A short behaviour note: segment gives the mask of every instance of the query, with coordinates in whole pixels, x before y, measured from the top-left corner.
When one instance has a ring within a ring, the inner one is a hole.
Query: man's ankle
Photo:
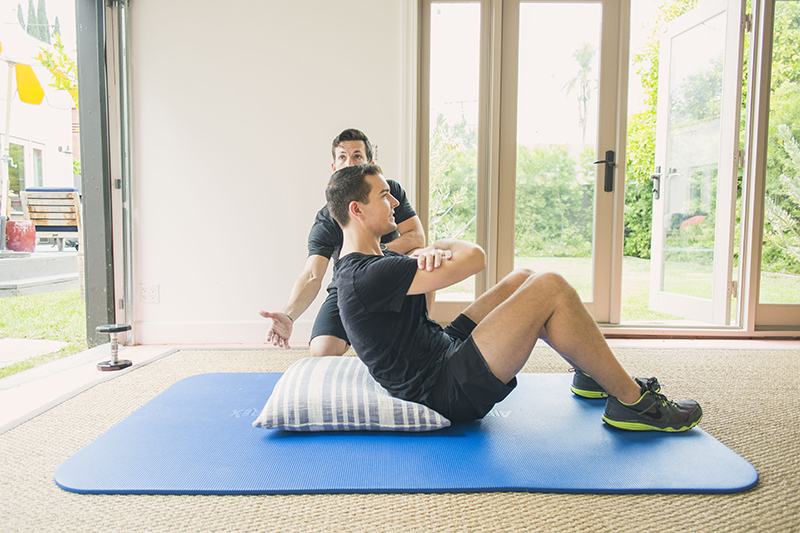
[[[632,387],[626,387],[626,392],[622,395],[616,397],[621,402],[626,405],[631,405],[636,403],[642,398],[643,392],[641,388],[635,381],[631,380]]]

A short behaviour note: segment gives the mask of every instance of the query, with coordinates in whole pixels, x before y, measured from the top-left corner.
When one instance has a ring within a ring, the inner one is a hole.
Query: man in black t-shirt
[[[339,308],[345,330],[359,358],[365,363],[374,379],[395,396],[427,405],[454,421],[480,419],[516,387],[516,374],[522,369],[539,337],[545,340],[576,369],[572,389],[580,397],[608,397],[603,420],[614,427],[631,430],[686,431],[697,425],[703,413],[698,403],[692,400],[676,403],[666,399],[656,379],[631,379],[617,360],[574,289],[559,274],[517,269],[472,303],[460,316],[444,329],[428,318],[424,294],[452,285],[484,269],[486,256],[479,246],[465,241],[441,240],[417,252],[417,259],[380,249],[379,237],[396,227],[394,213],[399,204],[377,165],[359,165],[335,171],[325,192],[330,212],[342,228],[344,236],[338,268]]]
[[[267,333],[267,341],[274,345],[288,348],[294,321],[309,307],[318,294],[330,260],[334,260],[334,272],[333,279],[327,288],[328,294],[316,317],[310,341],[310,352],[312,356],[341,355],[346,351],[349,343],[339,315],[337,304],[336,275],[338,259],[343,237],[341,229],[330,214],[326,205],[318,211],[308,237],[308,255],[305,267],[293,286],[287,303],[280,312],[260,311],[261,316],[272,319],[272,324]],[[400,202],[396,213],[397,227],[382,236],[381,241],[387,249],[405,254],[426,245],[421,222],[406,197],[406,193],[397,182],[389,181],[393,196]],[[346,129],[332,141],[333,162],[331,166],[334,171],[354,165],[373,162],[373,148],[366,135],[357,129]]]

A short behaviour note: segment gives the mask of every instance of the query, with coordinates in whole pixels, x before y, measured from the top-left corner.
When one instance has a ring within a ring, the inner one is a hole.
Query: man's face
[[[394,231],[397,227],[394,217],[394,208],[400,204],[390,193],[389,185],[381,175],[369,175],[365,177],[371,187],[368,204],[361,204],[361,208],[364,215],[366,225],[371,229],[376,236],[381,236]]]
[[[372,163],[372,161],[368,161],[365,143],[360,141],[343,141],[340,145],[335,148],[334,152],[335,156],[332,164],[332,168],[334,172],[346,167],[362,164]]]

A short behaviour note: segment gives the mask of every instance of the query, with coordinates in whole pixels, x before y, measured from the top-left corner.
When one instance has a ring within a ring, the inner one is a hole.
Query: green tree
[[[624,255],[649,259],[651,246],[653,189],[651,179],[655,165],[655,135],[658,89],[659,59],[661,30],[666,23],[691,10],[698,4],[698,0],[661,0],[657,5],[654,21],[647,40],[642,49],[633,54],[633,70],[639,75],[643,89],[643,110],[628,117],[626,160],[626,181],[625,228]]]
[[[770,100],[770,122],[768,140],[767,182],[766,189],[772,193],[783,196],[786,192],[785,185],[781,179],[781,175],[791,173],[793,168],[791,158],[784,146],[785,136],[780,133],[781,128],[788,128],[788,135],[795,138],[800,137],[800,83],[794,82],[787,82],[781,84],[773,93]]]
[[[670,122],[678,126],[721,116],[722,93],[723,55],[720,55],[705,69],[686,78],[681,85],[670,93]]]
[[[800,83],[800,69],[798,65],[800,61],[800,4],[796,1],[782,1],[776,3],[774,26],[775,41],[773,47],[772,86],[773,91],[778,90],[784,83]]]
[[[76,61],[67,54],[59,33],[54,33],[55,42],[51,50],[42,46],[39,60],[42,65],[46,67],[51,72],[54,82],[48,85],[57,89],[68,91],[71,95],[74,103],[77,109],[78,103],[78,91],[77,68]]]
[[[39,0],[37,12],[37,17],[36,21],[39,29],[39,40],[48,44],[51,44],[50,33],[50,27],[46,11],[45,0]]]
[[[38,39],[39,39],[38,19],[34,5],[33,0],[28,0],[28,10],[27,25],[26,30],[28,34]]]
[[[9,146],[9,154],[10,158],[8,162],[9,190],[19,196],[20,190],[25,190],[26,186],[24,179],[25,174],[24,167],[24,157],[23,146],[12,143]]]
[[[770,101],[770,121],[768,143],[767,182],[767,190],[776,193],[780,200],[786,196],[785,185],[779,177],[793,170],[788,154],[782,145],[783,141],[779,132],[779,127],[784,124],[789,128],[791,137],[800,137],[800,2],[794,2],[780,2],[776,4],[775,25],[775,41],[773,47],[772,82],[772,93]]]
[[[788,157],[787,167],[793,169],[793,175],[780,174],[779,181],[783,186],[776,196],[768,196],[765,200],[765,213],[766,217],[765,232],[765,239],[772,247],[785,252],[781,261],[773,260],[773,265],[777,266],[792,273],[800,274],[800,217],[800,148],[788,125],[782,124],[778,126],[778,140]],[[775,255],[773,251],[769,249],[765,251],[770,255]]]
[[[33,0],[28,0],[27,19],[27,23],[23,14],[23,10],[20,3],[17,7],[17,17],[21,27],[30,35],[40,41],[47,44],[51,44],[51,33],[50,26],[46,10],[46,5],[45,0],[39,0],[38,5],[38,11],[34,6]],[[54,29],[53,34],[60,33],[60,24],[56,17],[56,29]]]
[[[61,38],[60,22],[57,16],[51,34],[46,8],[45,0],[39,0],[38,9],[34,9],[33,0],[29,0],[27,23],[22,13],[22,6],[17,4],[17,15],[20,25],[26,32],[44,43],[52,45],[52,49],[48,47],[42,47],[38,60],[51,72],[54,82],[49,85],[58,89],[69,91],[77,108],[78,103],[77,65],[75,60],[67,54]]]
[[[475,241],[475,228],[474,223],[476,215],[475,207],[477,168],[477,133],[472,129],[468,128],[465,121],[453,127],[449,126],[442,114],[437,117],[430,139],[429,190],[429,243],[444,238],[460,238]]]
[[[640,77],[644,91],[644,110],[629,117],[626,171],[626,201],[624,254],[649,259],[652,216],[652,189],[650,177],[654,169],[656,110],[657,102],[660,35],[663,25],[694,8],[698,4],[698,0],[662,0],[657,7],[656,16],[648,42],[633,57],[634,69]],[[795,205],[788,189],[788,182],[780,177],[792,173],[790,158],[778,134],[778,125],[787,125],[793,138],[800,137],[800,35],[800,2],[776,2],[775,29],[773,46],[772,93],[770,104],[770,123],[767,171],[767,191],[773,191],[771,201],[785,213],[792,213]],[[768,227],[762,252],[762,268],[774,271],[798,268],[788,251],[772,240],[780,238]],[[682,102],[686,115],[707,113],[707,109],[691,109],[692,103]],[[700,86],[704,80],[698,78],[693,81]],[[713,75],[705,79],[711,87]]]
[[[24,17],[21,4],[17,4],[17,16],[19,23],[23,30],[27,31],[26,28],[25,17]]]
[[[540,256],[562,256],[584,257],[591,254],[592,232],[594,172],[594,151],[589,147],[578,157],[570,155],[568,147],[559,145],[534,147],[519,146],[517,150],[517,189],[515,219],[515,255],[523,257]],[[440,114],[436,120],[430,139],[429,193],[429,241],[445,238],[460,238],[475,241],[477,174],[477,132],[463,121],[451,127]]]
[[[797,139],[800,138],[800,2],[777,2],[775,12],[770,108],[770,118],[767,156],[764,240],[762,250],[762,270],[800,274],[800,263],[794,253],[797,244],[796,229],[800,214],[796,189],[798,170],[796,158]]]
[[[592,202],[594,181],[585,173],[582,179],[575,179],[579,174],[578,168],[587,166],[585,154],[582,158],[585,164],[579,165],[574,157],[570,156],[568,146],[552,145],[532,148],[520,145],[517,149],[517,173],[515,231],[515,255],[519,257],[547,256],[552,257],[584,257],[591,254],[593,209]],[[594,155],[590,149],[590,157]]]

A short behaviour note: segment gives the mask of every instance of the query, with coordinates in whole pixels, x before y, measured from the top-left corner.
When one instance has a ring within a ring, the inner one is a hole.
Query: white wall
[[[173,0],[138,0],[130,4],[133,171],[134,285],[137,291],[134,314],[134,337],[137,343],[210,343],[263,342],[268,322],[257,315],[259,309],[281,310],[306,259],[306,237],[316,212],[324,203],[324,188],[331,171],[330,140],[345,127],[362,128],[379,147],[380,162],[387,176],[408,185],[414,177],[403,175],[408,167],[409,64],[410,0],[302,0],[287,2],[268,0]],[[293,341],[306,343],[316,313],[325,291],[296,323]],[[159,304],[143,303],[138,294],[139,283],[159,285]]]

